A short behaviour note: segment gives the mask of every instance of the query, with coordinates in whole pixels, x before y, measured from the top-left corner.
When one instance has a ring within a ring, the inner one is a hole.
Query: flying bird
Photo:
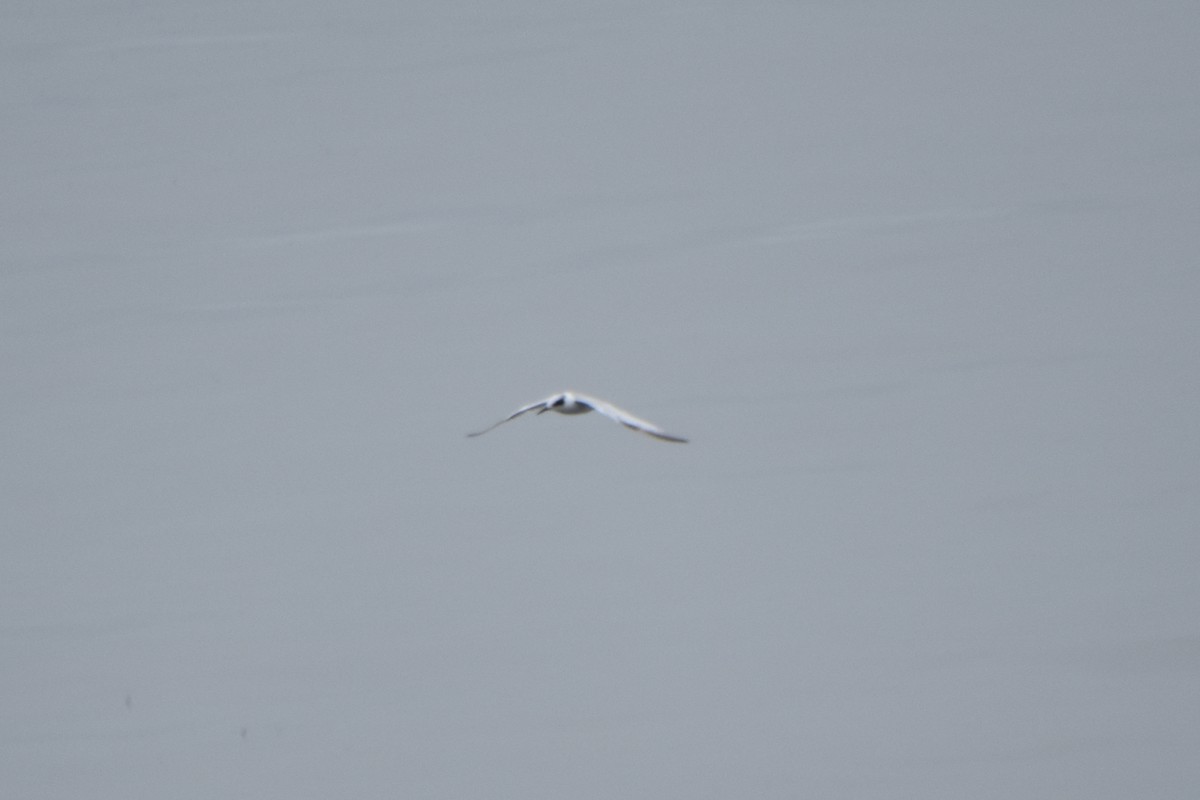
[[[629,428],[668,442],[687,443],[687,439],[669,434],[658,427],[623,410],[603,400],[572,392],[563,392],[520,408],[504,419],[483,430],[467,434],[471,438],[488,432],[502,424],[534,410],[539,414],[549,411],[572,415],[595,411]]]

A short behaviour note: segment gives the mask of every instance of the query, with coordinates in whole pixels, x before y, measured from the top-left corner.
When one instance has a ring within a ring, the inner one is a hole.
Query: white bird
[[[467,434],[471,438],[488,432],[500,425],[536,409],[538,414],[551,410],[563,414],[583,414],[594,410],[609,418],[622,424],[629,428],[668,442],[687,443],[687,439],[671,435],[654,425],[602,400],[577,393],[567,392],[560,393],[520,408],[504,419],[483,430]]]

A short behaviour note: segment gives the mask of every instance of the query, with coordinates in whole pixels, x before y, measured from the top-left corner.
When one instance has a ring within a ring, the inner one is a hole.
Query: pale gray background
[[[1194,798],[1200,790],[1200,270],[1200,7],[1194,2],[566,2],[224,1],[13,2],[0,5],[0,453],[0,793],[6,798]],[[527,417],[476,440],[462,434],[568,386],[608,398],[694,441],[665,445],[597,418]]]

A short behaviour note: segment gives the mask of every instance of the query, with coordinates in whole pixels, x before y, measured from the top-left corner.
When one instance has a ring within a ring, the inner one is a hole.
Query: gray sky
[[[1197,11],[1191,3],[626,3],[164,2],[145,6],[48,2],[1,8],[0,367],[0,790],[17,798],[307,797],[532,798],[1191,798],[1200,784],[1200,437],[1196,364],[1200,182]],[[526,416],[475,440],[463,434],[566,387],[602,396],[693,441],[680,447],[636,435],[598,417]]]

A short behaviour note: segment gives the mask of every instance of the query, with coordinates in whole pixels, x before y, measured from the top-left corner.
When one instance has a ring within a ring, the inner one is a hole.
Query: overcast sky
[[[854,798],[1193,798],[1200,783],[1200,377],[1198,8],[1194,3],[770,2],[228,2],[87,3],[52,0],[0,6],[0,454],[0,794],[17,798]],[[590,416],[528,415],[475,440],[464,437],[525,404],[569,387],[603,397],[692,441],[667,444]]]

